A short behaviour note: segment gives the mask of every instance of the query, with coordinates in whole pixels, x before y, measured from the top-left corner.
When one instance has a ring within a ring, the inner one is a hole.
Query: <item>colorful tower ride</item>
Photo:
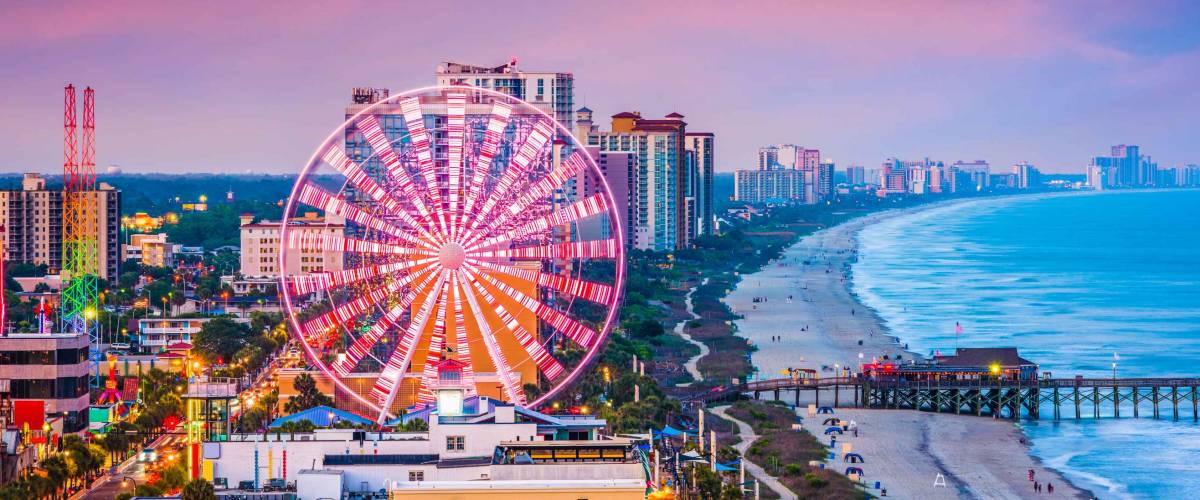
[[[91,346],[90,355],[93,376],[92,387],[98,387],[100,382],[99,369],[100,354],[97,323],[99,267],[97,233],[95,157],[94,90],[89,87],[84,92],[82,144],[82,154],[77,150],[75,89],[73,85],[67,85],[64,95],[64,129],[63,226],[63,281],[61,327],[63,332],[88,334]]]

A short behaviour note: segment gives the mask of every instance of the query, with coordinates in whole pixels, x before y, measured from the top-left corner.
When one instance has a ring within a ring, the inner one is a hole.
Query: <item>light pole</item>
[[[1113,354],[1112,370],[1113,372],[1113,379],[1115,384],[1117,377],[1117,366],[1119,358],[1119,354],[1115,351]]]

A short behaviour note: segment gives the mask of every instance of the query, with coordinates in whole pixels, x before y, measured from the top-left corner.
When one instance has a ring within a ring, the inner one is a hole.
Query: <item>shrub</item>
[[[822,488],[828,484],[828,481],[812,473],[807,473],[804,477],[805,482],[811,487],[815,489],[819,489]]]
[[[785,466],[785,470],[786,474],[795,476],[800,474],[803,470],[803,468],[800,464],[794,463],[790,463]]]

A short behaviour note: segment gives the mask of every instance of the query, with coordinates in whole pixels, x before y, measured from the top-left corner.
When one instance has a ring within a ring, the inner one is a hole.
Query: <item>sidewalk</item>
[[[750,425],[727,414],[728,405],[711,408],[710,411],[720,417],[736,424],[741,441],[735,445],[735,449],[741,454],[746,470],[763,484],[775,492],[784,500],[797,500],[797,496],[774,477],[766,473],[764,469],[745,458],[745,453],[748,448],[759,436],[755,435]]]

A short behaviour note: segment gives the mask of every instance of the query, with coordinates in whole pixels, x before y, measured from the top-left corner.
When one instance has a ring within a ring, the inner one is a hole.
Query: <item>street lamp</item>
[[[1117,377],[1117,367],[1119,359],[1119,355],[1116,351],[1113,354],[1112,368],[1113,374],[1114,383]]]

